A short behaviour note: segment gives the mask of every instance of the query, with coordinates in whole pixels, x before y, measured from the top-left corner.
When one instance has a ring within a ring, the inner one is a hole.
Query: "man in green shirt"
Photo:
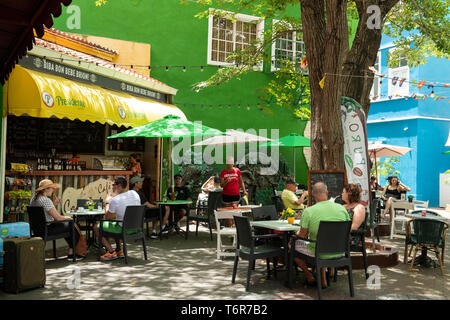
[[[297,189],[297,185],[294,180],[290,179],[288,180],[287,180],[285,184],[285,188],[282,193],[281,196],[283,203],[285,208],[298,209],[302,209],[304,208],[303,203],[305,198],[308,194],[308,192],[304,191],[299,199],[296,194]]]
[[[312,194],[316,201],[316,204],[304,210],[300,224],[301,228],[296,234],[298,237],[316,240],[320,222],[323,221],[346,221],[350,220],[348,213],[342,205],[328,201],[328,192],[327,187],[323,182],[319,182],[313,185]],[[315,243],[311,242],[311,243],[301,240],[297,240],[295,246],[295,250],[310,256],[315,256]],[[305,261],[298,258],[293,259],[297,264],[305,273],[307,284],[313,285],[316,281],[312,273],[308,269]],[[322,286],[324,289],[327,285],[324,267],[321,270],[321,278]],[[324,258],[333,258],[333,255],[325,255]]]

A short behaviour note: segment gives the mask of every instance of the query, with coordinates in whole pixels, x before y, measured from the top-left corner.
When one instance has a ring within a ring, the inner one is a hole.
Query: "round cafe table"
[[[179,226],[175,223],[174,214],[174,207],[183,205],[187,205],[192,204],[192,200],[167,200],[165,201],[156,201],[155,203],[159,205],[160,206],[160,210],[164,210],[165,206],[169,206],[170,208],[171,214],[171,218],[172,218],[170,222],[169,228],[174,228],[178,235],[179,231],[184,231],[179,228]],[[165,212],[166,211],[162,211],[162,216],[164,216]]]
[[[95,209],[91,210],[87,209],[82,209],[84,210],[70,211],[66,212],[65,214],[73,217],[75,223],[77,223],[77,225],[80,220],[85,220],[86,222],[86,231],[87,239],[86,239],[90,247],[91,243],[95,243],[95,235],[93,227],[94,227],[96,221],[101,219],[105,214],[105,210],[103,209]],[[92,238],[90,238],[89,234],[90,232],[88,231],[92,231]]]

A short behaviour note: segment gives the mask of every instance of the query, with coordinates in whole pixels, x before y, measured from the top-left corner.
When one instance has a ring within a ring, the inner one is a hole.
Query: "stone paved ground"
[[[126,300],[176,300],[180,299],[207,300],[275,300],[296,299],[309,300],[318,298],[314,288],[304,288],[301,284],[304,279],[303,273],[298,275],[296,287],[292,290],[283,285],[286,272],[280,269],[277,279],[266,280],[265,260],[258,263],[252,276],[252,284],[250,292],[245,292],[245,284],[247,263],[243,262],[239,265],[236,283],[231,285],[233,259],[217,260],[215,250],[216,240],[211,241],[205,228],[201,228],[198,238],[193,231],[187,241],[181,236],[174,234],[167,239],[147,241],[149,256],[147,262],[143,258],[142,246],[130,243],[129,265],[125,265],[123,260],[104,262],[97,261],[95,249],[90,250],[89,255],[85,260],[73,263],[63,259],[53,260],[51,250],[47,252],[47,282],[45,288],[33,290],[16,295],[0,292],[0,300],[24,299],[29,300],[56,299],[61,300],[107,300],[111,299]],[[448,268],[444,277],[441,276],[439,268],[422,268],[418,271],[409,271],[408,266],[403,264],[403,244],[401,240],[389,240],[385,238],[382,242],[398,245],[399,249],[399,265],[381,269],[381,288],[377,290],[367,289],[363,270],[353,270],[355,297],[350,299],[346,273],[342,270],[338,276],[338,281],[323,291],[323,298],[337,300],[348,299],[361,300],[449,299],[450,272]],[[74,273],[75,268],[79,268],[80,276],[80,286],[74,289],[70,278]],[[447,241],[446,256],[445,260],[448,267],[450,247]],[[61,250],[60,255],[64,255],[65,250]]]

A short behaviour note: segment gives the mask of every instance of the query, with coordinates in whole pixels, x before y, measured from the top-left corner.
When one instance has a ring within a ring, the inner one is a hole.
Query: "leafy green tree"
[[[371,176],[375,176],[376,178],[376,172],[385,178],[390,175],[397,175],[401,173],[396,169],[396,167],[400,161],[397,157],[390,157],[392,158],[387,158],[383,161],[381,162],[377,162],[377,170],[376,170],[374,165],[371,169]]]
[[[306,49],[311,99],[311,145],[312,157],[311,168],[316,169],[341,169],[345,168],[343,153],[343,137],[340,115],[340,96],[351,97],[360,103],[367,115],[370,107],[370,92],[373,82],[374,75],[368,68],[374,65],[381,40],[383,27],[389,22],[391,27],[384,29],[392,36],[400,35],[402,31],[412,31],[408,36],[400,37],[396,44],[398,48],[391,57],[392,60],[398,59],[400,53],[408,52],[407,59],[410,64],[424,63],[429,55],[448,58],[449,21],[448,16],[449,0],[354,0],[244,0],[198,0],[199,3],[209,7],[215,5],[228,11],[251,10],[254,15],[268,19],[274,18],[287,22],[267,31],[263,38],[256,41],[244,49],[229,56],[229,61],[237,62],[235,66],[221,69],[208,80],[197,84],[196,89],[218,85],[231,79],[252,71],[254,66],[261,64],[264,58],[265,49],[285,33],[294,30],[302,34]],[[300,4],[300,18],[286,15],[286,9],[290,6]],[[353,42],[349,46],[349,21],[358,21]],[[225,15],[229,20],[234,18],[221,11],[207,10],[197,16],[202,17],[210,14]]]
[[[222,68],[208,80],[195,85],[196,90],[218,85],[249,72],[254,71],[255,66],[261,65],[271,44],[287,32],[296,31],[301,35],[305,45],[309,76],[311,123],[311,169],[344,169],[343,135],[340,116],[340,100],[342,96],[350,97],[359,102],[367,115],[370,108],[370,93],[375,75],[368,69],[375,64],[383,30],[389,35],[398,38],[395,42],[397,49],[391,54],[389,63],[396,63],[401,54],[405,54],[408,64],[412,66],[426,62],[429,56],[449,58],[449,39],[450,31],[449,14],[450,0],[199,0],[193,1],[181,0],[179,3],[201,5],[209,8],[214,6],[231,12],[250,11],[256,16],[266,19],[276,19],[283,22],[265,31],[264,37],[255,41],[245,48],[230,55],[228,59],[234,63],[233,67]],[[220,10],[206,10],[196,16],[205,17],[211,14],[222,16],[235,21],[235,16]],[[357,27],[350,47],[349,26],[351,21],[357,21]],[[288,7],[299,6],[300,17],[287,15]],[[283,104],[290,101],[289,95],[272,96]],[[99,5],[104,4],[107,0],[95,0]]]

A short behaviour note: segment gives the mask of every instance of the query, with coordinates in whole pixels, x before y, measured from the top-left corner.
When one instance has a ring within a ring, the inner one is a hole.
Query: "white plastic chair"
[[[414,210],[414,203],[412,202],[398,201],[393,201],[391,204],[391,215],[392,217],[391,222],[391,226],[390,239],[393,239],[393,237],[405,239],[405,235],[403,235],[396,233],[395,224],[396,221],[402,223],[402,226],[406,226],[406,222],[410,219],[406,217],[406,215],[409,210]],[[405,211],[405,214],[397,214],[395,209],[400,209]],[[405,232],[406,234],[406,230],[405,228]]]
[[[221,229],[220,220],[227,219],[233,219],[233,216],[242,216],[242,212],[223,212],[215,210],[214,212],[216,224],[217,232],[217,259],[220,260],[224,256],[235,256],[236,242],[236,235],[237,235],[235,227],[225,227]],[[223,245],[222,236],[233,236],[233,245]],[[225,250],[230,250],[234,250],[228,252]]]

